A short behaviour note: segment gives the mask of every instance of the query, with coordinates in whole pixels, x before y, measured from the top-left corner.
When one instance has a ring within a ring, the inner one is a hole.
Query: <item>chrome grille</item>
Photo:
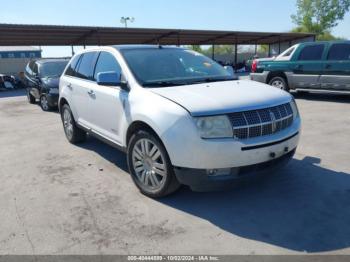
[[[232,113],[228,115],[232,124],[233,128],[234,137],[240,139],[245,139],[269,135],[276,133],[287,128],[292,125],[293,119],[293,112],[290,104],[288,103],[277,106],[263,109],[240,112]]]

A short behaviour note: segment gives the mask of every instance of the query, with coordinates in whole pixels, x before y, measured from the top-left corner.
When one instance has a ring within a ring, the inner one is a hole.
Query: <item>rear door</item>
[[[318,44],[308,44],[303,46],[300,51],[296,54],[296,59],[292,66],[293,75],[294,79],[294,83],[296,88],[319,88],[320,84],[319,80],[321,76],[324,66],[323,56],[324,57],[325,44],[322,43]]]
[[[77,67],[75,75],[71,80],[70,84],[70,88],[73,90],[72,94],[72,98],[73,102],[78,118],[77,120],[79,124],[87,128],[93,128],[93,116],[95,112],[92,111],[93,97],[90,91],[94,88],[93,74],[94,66],[99,52],[88,52],[82,54]]]
[[[96,133],[121,145],[121,134],[120,132],[124,117],[124,110],[123,106],[128,96],[129,93],[117,86],[106,86],[97,84],[97,74],[104,72],[114,72],[120,75],[122,74],[121,68],[117,60],[113,54],[107,51],[101,51],[95,66],[94,77],[94,84],[90,87],[95,95],[89,99],[92,101],[91,106],[91,110],[94,112],[93,119],[94,124],[93,129]]]
[[[328,51],[327,58],[326,62],[324,66],[324,70],[320,80],[322,89],[328,89],[342,91],[350,91],[350,43],[335,43],[330,46]]]

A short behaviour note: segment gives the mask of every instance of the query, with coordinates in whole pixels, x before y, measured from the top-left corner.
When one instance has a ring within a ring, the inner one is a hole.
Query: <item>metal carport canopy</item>
[[[225,31],[203,30],[162,29],[140,28],[125,28],[103,27],[75,26],[47,25],[2,24],[0,24],[0,45],[5,46],[14,46],[37,45],[48,46],[81,45],[104,45],[127,44],[152,44],[175,45],[190,45],[235,44],[243,45],[248,44],[273,44],[283,42],[290,42],[310,38],[314,39],[315,35],[307,33],[289,33],[255,32]]]

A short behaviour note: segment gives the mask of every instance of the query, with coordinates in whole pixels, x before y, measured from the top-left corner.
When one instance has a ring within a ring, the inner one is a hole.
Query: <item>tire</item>
[[[35,104],[36,102],[36,100],[34,96],[29,93],[31,92],[27,91],[27,99],[30,104]]]
[[[42,110],[48,112],[46,111],[51,111],[53,108],[49,105],[46,95],[42,95],[40,98],[40,106]]]
[[[127,160],[130,173],[133,181],[143,195],[153,198],[160,198],[175,192],[181,185],[178,181],[175,175],[174,170],[166,150],[161,141],[152,134],[146,131],[139,131],[131,137],[127,150]]]
[[[275,76],[277,77],[273,77],[269,82],[269,86],[270,85],[274,87],[278,88],[285,91],[289,92],[289,89],[288,84],[285,78],[279,76]]]
[[[77,126],[69,106],[68,104],[64,104],[62,107],[61,113],[61,117],[65,134],[67,138],[70,143],[75,144],[82,142],[86,140],[86,132]]]

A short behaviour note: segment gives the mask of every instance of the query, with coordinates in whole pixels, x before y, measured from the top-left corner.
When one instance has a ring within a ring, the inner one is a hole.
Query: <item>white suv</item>
[[[72,58],[60,80],[59,105],[66,137],[72,143],[82,142],[88,133],[123,150],[127,153],[128,166],[133,180],[142,193],[152,197],[159,197],[174,192],[182,184],[188,185],[194,190],[211,190],[226,187],[253,174],[265,173],[272,167],[280,166],[292,157],[297,147],[301,122],[295,102],[290,94],[267,85],[247,80],[237,81],[221,66],[207,57],[193,51],[181,48],[156,46],[112,46],[86,50]]]

